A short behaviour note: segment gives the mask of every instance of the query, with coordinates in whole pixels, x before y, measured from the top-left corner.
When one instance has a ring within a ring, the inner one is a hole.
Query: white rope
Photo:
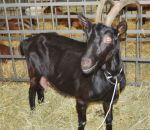
[[[114,89],[111,101],[109,107],[109,108],[102,123],[101,124],[98,128],[97,130],[101,130],[100,129],[103,125],[104,124],[109,113],[111,109],[114,98],[116,89],[117,87],[118,81],[116,76],[116,80]]]

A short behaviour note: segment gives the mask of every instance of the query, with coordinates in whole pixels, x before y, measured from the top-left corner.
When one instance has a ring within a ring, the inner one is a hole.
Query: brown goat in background
[[[31,29],[32,27],[33,26],[37,24],[37,21],[34,19],[29,20],[31,19],[23,19],[23,26],[22,23],[21,19],[9,19],[8,22],[9,30],[22,30],[24,25],[24,29]],[[7,30],[7,25],[5,19],[1,19],[0,22],[0,30]]]
[[[0,55],[11,55],[11,51],[9,46],[5,45],[4,45],[2,41],[0,41]],[[0,57],[0,60],[2,60],[3,63],[7,63],[7,59],[2,59]],[[13,54],[15,54],[15,50],[13,46],[12,48],[13,52]]]

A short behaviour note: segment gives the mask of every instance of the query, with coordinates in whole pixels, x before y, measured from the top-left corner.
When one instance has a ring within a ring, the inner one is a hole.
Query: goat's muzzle
[[[97,63],[96,63],[93,65],[92,59],[88,58],[82,58],[81,63],[81,68],[82,70],[85,74],[89,74],[92,70],[94,70],[97,65]]]

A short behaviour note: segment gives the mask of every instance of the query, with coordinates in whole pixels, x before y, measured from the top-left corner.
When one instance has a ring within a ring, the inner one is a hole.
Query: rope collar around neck
[[[110,84],[115,85],[115,82],[111,81],[114,80],[118,79],[118,81],[119,83],[122,79],[123,78],[119,79],[119,77],[120,75],[123,70],[123,66],[122,66],[118,74],[117,74],[113,76],[110,72],[106,71],[104,71],[104,74],[107,80]]]

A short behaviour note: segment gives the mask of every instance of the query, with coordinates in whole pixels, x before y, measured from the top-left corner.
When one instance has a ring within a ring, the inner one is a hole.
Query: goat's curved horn
[[[99,3],[97,8],[95,22],[98,23],[102,23],[102,16],[103,8],[107,0],[100,0],[100,3]]]
[[[129,4],[136,4],[138,8],[138,12],[140,9],[140,5],[138,0],[122,0],[118,1],[114,1],[114,5],[110,11],[107,16],[104,24],[108,26],[111,26],[112,23],[115,18],[122,8]]]

